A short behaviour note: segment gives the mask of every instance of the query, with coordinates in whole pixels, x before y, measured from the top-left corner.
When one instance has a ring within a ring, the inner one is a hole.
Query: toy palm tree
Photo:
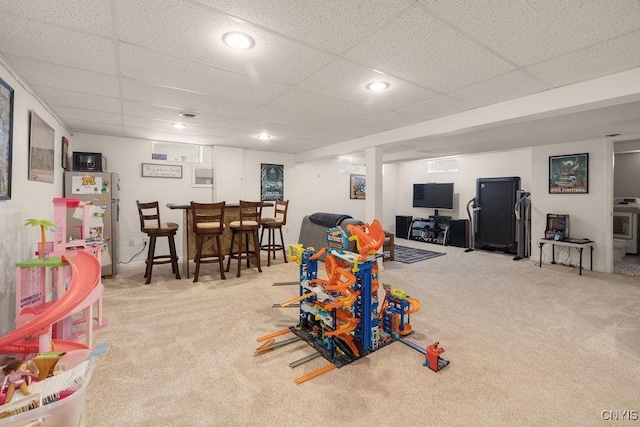
[[[39,253],[39,257],[43,259],[46,249],[46,235],[45,230],[55,228],[55,224],[48,220],[35,220],[37,219],[26,219],[25,226],[29,225],[34,226],[40,226],[41,234],[41,243]]]

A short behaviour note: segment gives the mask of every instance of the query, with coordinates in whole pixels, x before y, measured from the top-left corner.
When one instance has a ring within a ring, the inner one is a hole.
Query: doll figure
[[[28,366],[27,362],[25,361],[16,360],[6,365],[1,372],[4,377],[0,391],[7,387],[5,398],[5,404],[10,402],[16,389],[19,389],[25,396],[30,394],[28,387],[31,382],[31,376],[33,372]]]

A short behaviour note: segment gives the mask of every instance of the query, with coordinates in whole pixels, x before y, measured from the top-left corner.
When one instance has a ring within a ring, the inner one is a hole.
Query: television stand
[[[440,217],[435,215],[425,219],[416,218],[412,222],[410,228],[410,234],[409,238],[413,240],[437,244],[446,245],[447,241],[449,228],[447,219],[451,217]]]

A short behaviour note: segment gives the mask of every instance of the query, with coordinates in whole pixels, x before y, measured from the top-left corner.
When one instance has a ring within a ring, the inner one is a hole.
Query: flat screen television
[[[419,183],[417,184],[413,184],[413,207],[420,207],[436,209],[453,209],[454,201],[454,183]]]

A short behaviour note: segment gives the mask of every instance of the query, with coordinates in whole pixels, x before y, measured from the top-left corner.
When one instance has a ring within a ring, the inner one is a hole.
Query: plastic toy
[[[72,272],[70,286],[62,296],[38,309],[31,309],[33,317],[29,322],[0,338],[0,354],[27,354],[50,351],[53,345],[59,351],[87,348],[91,346],[76,342],[62,339],[53,339],[51,335],[51,326],[68,317],[87,308],[91,310],[92,305],[102,296],[103,286],[100,279],[101,267],[99,261],[93,256],[85,252],[80,251],[72,258],[62,257],[63,261],[69,264]],[[91,327],[85,332],[90,335]]]
[[[376,253],[384,243],[384,231],[378,220],[370,224],[347,227],[353,236],[349,239],[344,231],[338,227],[327,230],[327,246],[317,251],[312,248],[302,249],[301,244],[290,248],[290,260],[298,263],[300,273],[299,296],[282,303],[281,308],[300,302],[299,323],[295,326],[258,338],[258,342],[265,342],[255,352],[262,353],[303,339],[331,364],[296,379],[298,384],[329,371],[335,367],[339,368],[365,356],[395,341],[400,341],[426,354],[425,350],[403,338],[413,332],[410,322],[410,315],[420,310],[420,301],[408,295],[403,291],[384,284],[385,294],[381,307],[378,298],[379,284],[377,258],[383,255]],[[317,274],[318,260],[323,253],[327,254],[324,262],[327,279],[319,279]],[[444,348],[430,349],[431,364],[432,353],[436,353],[435,371],[446,365],[439,355],[444,352]],[[275,337],[289,332],[296,334],[296,338],[275,343]],[[348,240],[356,240],[357,253],[346,251]],[[291,364],[297,366],[317,356],[313,355]]]
[[[438,341],[433,344],[428,346],[426,350],[426,360],[424,365],[436,372],[449,364],[449,361],[439,356],[446,351],[444,348],[440,347]]]
[[[38,252],[39,258],[44,258],[46,255],[46,230],[48,229],[55,230],[55,225],[53,222],[46,220],[26,219],[25,226],[29,225],[32,226],[40,226],[41,234],[41,239],[40,248]]]
[[[6,388],[4,403],[8,403],[12,400],[15,390],[19,389],[25,396],[30,395],[28,388],[31,382],[31,377],[36,374],[31,370],[27,361],[16,360],[6,365],[2,370],[3,378],[2,386],[0,386],[0,392]]]

